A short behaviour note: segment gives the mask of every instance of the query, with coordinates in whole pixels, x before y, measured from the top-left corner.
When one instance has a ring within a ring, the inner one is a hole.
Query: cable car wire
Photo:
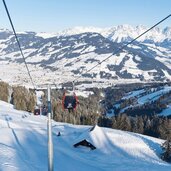
[[[126,47],[134,42],[139,38],[151,30],[164,21],[170,17],[171,17],[171,14],[169,15],[163,19],[161,20],[157,23],[148,29],[138,36],[131,41],[119,48],[114,52],[110,55],[101,61],[99,62],[94,66],[85,72],[83,73],[81,73],[80,77],[79,75],[76,79],[75,78],[73,82],[74,82],[81,78],[82,76],[82,74],[86,74],[87,73],[94,69],[95,68],[99,65],[100,65],[104,62],[110,58],[114,55],[118,54],[120,52]]]
[[[110,58],[114,55],[115,55],[120,52],[126,47],[134,42],[139,38],[148,32],[161,23],[170,17],[171,17],[171,14],[169,15],[151,27],[135,38],[131,41],[119,48],[114,52],[110,55],[101,61],[99,62],[94,66],[85,72],[84,73],[85,74],[89,72],[95,68],[99,65],[100,65],[104,62]],[[25,66],[27,70],[29,76],[32,84],[35,89],[35,85],[31,76],[30,71],[29,69],[23,53],[21,47],[19,40],[14,27],[11,17],[6,4],[5,0],[2,0],[6,11],[8,17],[13,31],[18,45],[20,51],[25,64]],[[81,75],[72,81],[74,85],[74,82],[81,78],[83,73],[82,72]]]
[[[14,34],[19,48],[21,54],[24,61],[25,66],[27,70],[29,77],[34,88],[35,90],[35,85],[31,76],[28,66],[26,61],[22,50],[21,47],[19,40],[14,27],[10,14],[6,4],[5,0],[2,0],[7,14],[9,20]]]

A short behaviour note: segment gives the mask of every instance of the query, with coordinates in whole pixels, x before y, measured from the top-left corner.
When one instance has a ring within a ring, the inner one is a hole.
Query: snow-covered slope
[[[115,171],[113,170],[122,171],[142,171],[146,170],[155,171],[167,171],[171,170],[171,165],[164,162],[159,158],[161,151],[160,145],[163,141],[163,140],[128,132],[103,128],[97,126],[90,132],[91,126],[80,126],[63,123],[59,123],[52,121],[54,149],[54,170],[65,171],[85,171],[89,170],[94,171]],[[43,116],[34,116],[23,111],[18,111],[12,108],[12,106],[4,102],[0,101],[0,136],[1,134],[0,143],[0,171],[38,171],[47,170],[47,127],[47,118]],[[82,147],[74,148],[73,145],[82,139],[86,139],[92,143],[96,148],[94,151],[86,147]],[[61,136],[56,136],[60,130]]]
[[[122,25],[116,27],[110,28],[78,27],[57,33],[46,33],[24,32],[19,32],[18,35],[22,49],[32,75],[33,80],[36,84],[57,83],[72,81],[77,77],[81,76],[78,81],[92,81],[92,77],[97,82],[104,82],[108,84],[122,82],[135,82],[158,81],[166,81],[171,80],[171,65],[170,61],[171,53],[170,49],[171,45],[171,29],[168,27],[162,30],[158,28],[155,28],[146,35],[133,44],[124,49],[124,50],[116,55],[111,55],[116,53],[126,42],[131,40],[147,29],[146,27],[142,26],[133,27],[128,25]],[[10,30],[0,29],[0,79],[1,79],[7,82],[18,84],[30,84],[29,78],[14,36]],[[105,61],[100,65],[99,65],[90,72],[83,74],[88,70],[102,61]],[[110,56],[112,56],[107,60],[103,60]]]
[[[148,110],[144,111],[144,115],[145,113],[150,115],[155,113],[164,116],[170,116],[171,114],[171,106],[170,102],[171,90],[171,86],[166,85],[164,86],[153,87],[147,86],[147,87],[132,91],[129,92],[124,95],[121,99],[114,103],[113,107],[107,111],[107,116],[111,117],[116,114],[122,113],[126,112],[125,113],[132,115],[132,116],[137,115],[141,112],[137,110],[141,109],[143,112],[144,108]],[[115,112],[119,109],[119,113]],[[127,100],[127,104],[126,102]],[[129,104],[128,102],[129,100]],[[158,103],[158,107],[157,105]]]

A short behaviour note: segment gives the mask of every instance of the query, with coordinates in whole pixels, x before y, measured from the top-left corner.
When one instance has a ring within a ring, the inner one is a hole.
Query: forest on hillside
[[[120,101],[124,94],[131,91],[136,90],[143,88],[149,90],[149,87],[155,88],[163,86],[163,84],[155,83],[157,84],[146,85],[142,84],[118,85],[113,87],[109,87],[105,89],[101,89],[95,88],[88,89],[86,90],[94,92],[86,98],[79,96],[79,103],[76,111],[72,112],[64,111],[62,108],[62,102],[63,90],[52,90],[52,112],[54,121],[65,122],[74,124],[87,125],[93,125],[97,124],[100,126],[129,131],[160,138],[167,139],[167,138],[171,139],[171,121],[170,117],[160,116],[156,114],[156,110],[160,110],[165,107],[165,105],[169,103],[171,98],[170,92],[164,95],[155,102],[148,105],[147,104],[143,105],[137,109],[127,110],[123,113],[117,113],[111,117],[109,117],[105,114],[114,107],[113,106],[116,102]],[[30,112],[34,112],[34,109],[36,105],[36,96],[35,91],[21,86],[11,86],[4,82],[0,82],[0,100],[2,100],[13,104],[16,109]],[[132,104],[132,101],[126,100],[119,105],[122,107]],[[47,96],[45,91],[42,98],[43,104],[47,106]],[[122,109],[117,109],[118,111]],[[103,94],[104,96],[100,95]]]

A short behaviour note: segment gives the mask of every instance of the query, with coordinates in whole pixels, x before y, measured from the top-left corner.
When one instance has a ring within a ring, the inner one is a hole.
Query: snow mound
[[[0,101],[0,108],[4,108],[3,107],[10,109],[8,108],[13,109],[14,108],[13,105],[3,101]]]
[[[79,136],[74,142],[75,142],[74,144],[79,142],[85,139],[86,140],[92,144],[98,149],[102,149],[102,151],[106,152],[110,152],[110,150],[108,150],[110,147],[110,145],[108,141],[108,138],[107,138],[105,133],[102,128],[96,125],[94,126],[93,127],[88,129]]]

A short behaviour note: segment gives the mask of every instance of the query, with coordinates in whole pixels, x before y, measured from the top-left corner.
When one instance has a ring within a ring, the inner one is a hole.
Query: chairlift
[[[48,114],[48,110],[46,106],[44,105],[42,108],[42,115],[46,116]]]
[[[71,110],[73,113],[74,109],[75,111],[78,103],[78,99],[75,93],[76,92],[68,93],[65,91],[64,92],[62,100],[62,105],[64,110],[68,110],[70,114]]]
[[[36,107],[34,110],[34,115],[40,115],[40,108]]]

